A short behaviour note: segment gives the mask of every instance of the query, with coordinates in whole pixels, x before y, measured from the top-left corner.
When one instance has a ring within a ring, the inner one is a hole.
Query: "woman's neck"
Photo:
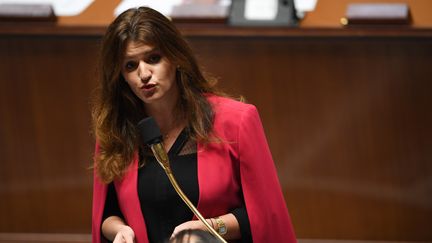
[[[179,129],[183,129],[183,122],[179,113],[180,111],[177,109],[179,96],[177,95],[173,95],[161,101],[150,104],[145,105],[146,109],[146,113],[154,118],[160,129],[163,136],[174,132]]]
[[[159,102],[156,104],[146,105],[146,111],[148,115],[153,117],[158,125],[160,129],[161,133],[163,137],[165,151],[169,151],[178,136],[181,132],[185,126],[185,121],[179,113],[180,112],[177,108],[178,100],[176,99],[169,102]]]

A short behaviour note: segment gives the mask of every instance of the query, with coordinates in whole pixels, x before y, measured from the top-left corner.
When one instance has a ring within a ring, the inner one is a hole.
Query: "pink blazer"
[[[260,119],[255,106],[216,96],[209,94],[208,99],[215,110],[214,132],[223,142],[204,144],[198,143],[198,164],[199,199],[197,207],[201,214],[206,218],[214,217],[228,213],[233,209],[241,206],[243,197],[245,203],[250,223],[253,242],[257,243],[278,242],[297,242],[281,189],[275,168]],[[138,161],[136,155],[134,160],[123,179],[114,183],[118,195],[120,208],[128,225],[132,227],[135,233],[137,243],[148,243],[145,222],[145,215],[143,216],[140,207],[137,188],[137,175]],[[101,223],[107,190],[107,186],[101,182],[95,173],[94,179],[92,233],[93,243],[100,243],[102,239],[101,234]]]

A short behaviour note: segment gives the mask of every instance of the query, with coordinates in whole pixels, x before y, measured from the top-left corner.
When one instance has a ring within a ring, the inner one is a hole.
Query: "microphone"
[[[206,227],[212,235],[214,235],[220,242],[227,243],[223,237],[219,235],[216,231],[204,218],[188,198],[183,192],[179,186],[171,170],[168,156],[163,145],[163,141],[162,136],[160,130],[153,117],[148,117],[141,120],[137,125],[143,142],[147,144],[151,149],[157,161],[161,165],[177,193],[194,214]]]
[[[160,130],[153,117],[148,117],[141,120],[138,124],[138,128],[142,139],[151,149],[156,159],[165,171],[167,173],[172,174],[171,167],[170,169],[169,159],[163,145],[162,136]]]

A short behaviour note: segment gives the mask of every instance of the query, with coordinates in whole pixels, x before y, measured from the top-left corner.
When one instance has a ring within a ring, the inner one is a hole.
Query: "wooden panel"
[[[93,142],[89,133],[90,129],[89,95],[95,83],[95,66],[97,47],[96,41],[92,39],[31,38],[0,38],[0,86],[0,152],[1,156],[0,171],[0,212],[2,216],[0,227],[1,231],[23,232],[72,232],[89,231],[91,210],[90,206],[92,174],[88,168],[91,164]]]
[[[42,233],[0,233],[0,243],[42,243],[40,242],[47,243],[91,243],[91,234],[58,234],[54,233],[50,234]]]
[[[220,85],[231,93],[242,94],[259,108],[297,234],[302,238],[329,238],[393,240],[431,240],[430,224],[432,199],[429,190],[431,183],[431,130],[430,89],[432,42],[428,39],[391,39],[237,38],[189,38],[206,70],[221,78]],[[90,232],[91,173],[87,168],[90,164],[93,145],[93,140],[90,134],[89,96],[94,87],[98,39],[86,38],[31,38],[10,37],[0,40],[0,70],[1,82],[0,106],[1,128],[0,153],[2,157],[0,172],[0,213],[4,216],[0,228],[5,232]]]

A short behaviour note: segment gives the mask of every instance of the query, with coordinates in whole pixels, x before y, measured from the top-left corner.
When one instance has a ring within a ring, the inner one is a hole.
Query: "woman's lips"
[[[153,90],[156,86],[157,85],[153,83],[149,84],[151,83],[145,85],[141,88],[145,91],[149,91]]]

